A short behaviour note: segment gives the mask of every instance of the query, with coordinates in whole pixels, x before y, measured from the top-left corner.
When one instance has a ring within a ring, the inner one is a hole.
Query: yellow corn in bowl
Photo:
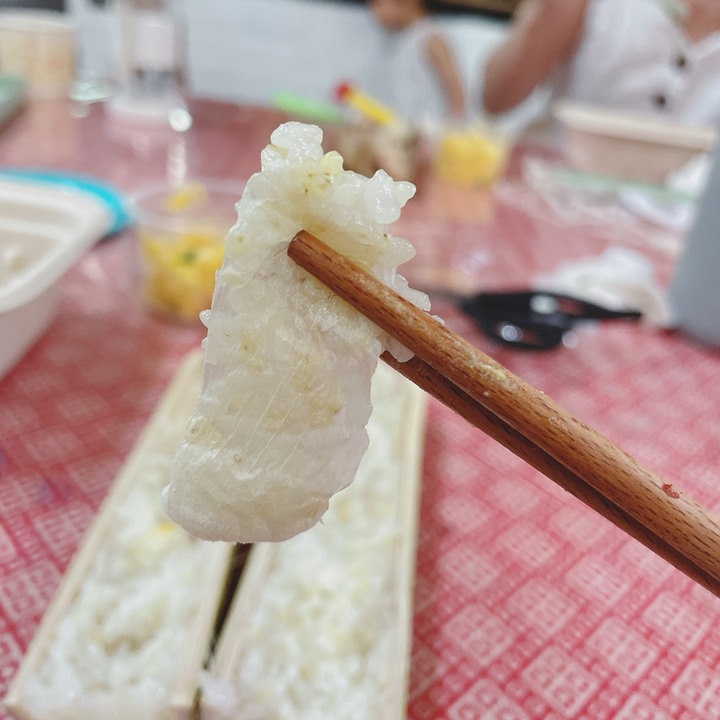
[[[210,307],[214,289],[216,272],[222,265],[225,235],[236,219],[235,205],[243,189],[230,183],[208,182],[186,184],[177,188],[154,188],[141,192],[136,199],[137,233],[142,299],[148,309],[172,319],[185,322],[196,322],[200,312]]]
[[[471,128],[459,130],[453,130],[446,132],[440,141],[435,160],[435,173],[438,178],[460,185],[489,187],[497,181],[504,171],[509,150],[509,140],[496,133]]]

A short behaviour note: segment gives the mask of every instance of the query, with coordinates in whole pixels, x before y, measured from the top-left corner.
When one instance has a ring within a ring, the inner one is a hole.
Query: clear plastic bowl
[[[142,299],[147,309],[171,319],[184,322],[197,322],[200,312],[210,307],[214,289],[216,272],[222,264],[225,237],[237,218],[235,206],[241,196],[243,185],[236,182],[215,180],[192,180],[180,186],[156,186],[143,189],[135,197],[136,232]]]
[[[436,142],[433,172],[437,178],[456,186],[489,188],[499,181],[503,174],[512,148],[513,140],[511,134],[495,124],[488,122],[476,122],[466,126],[446,127]]]

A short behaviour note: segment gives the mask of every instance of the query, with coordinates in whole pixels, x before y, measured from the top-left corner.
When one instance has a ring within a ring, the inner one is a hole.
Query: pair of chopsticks
[[[562,487],[720,598],[720,520],[672,485],[662,480],[604,437],[537,390],[368,273],[306,231],[300,231],[287,248],[289,257],[391,336],[402,343],[416,355],[406,363],[397,362],[387,351],[381,359]]]

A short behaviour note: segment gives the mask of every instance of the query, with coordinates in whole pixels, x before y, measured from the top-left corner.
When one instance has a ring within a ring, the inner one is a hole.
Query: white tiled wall
[[[328,99],[339,81],[357,78],[378,47],[381,32],[363,4],[338,4],[321,0],[180,0],[184,6],[189,32],[189,77],[194,93],[204,97],[266,104],[275,92],[281,90],[292,91],[315,99]],[[443,19],[443,24],[453,45],[472,97],[479,93],[482,61],[504,33],[504,25],[477,18],[454,17]],[[110,11],[91,9],[88,0],[69,0],[70,9],[82,26],[87,65],[106,75],[112,66],[111,38],[115,25]]]
[[[380,30],[363,4],[338,4],[321,0],[182,0],[189,29],[189,61],[191,81],[197,93],[220,98],[264,101],[276,90],[292,90],[317,98],[325,97],[339,80],[356,77],[378,47]],[[88,64],[106,73],[111,66],[111,42],[107,42],[115,29],[111,11],[98,11],[86,0],[70,0],[70,10],[81,24]],[[445,21],[465,72],[469,76],[478,60],[500,37],[502,26],[488,21],[454,18]]]
[[[187,0],[187,14],[191,30],[190,53],[191,76],[194,87],[205,94],[262,102],[276,90],[290,90],[316,98],[327,98],[338,81],[355,76],[378,46],[379,32],[363,6],[343,6],[310,0],[215,0],[201,4],[195,0]]]

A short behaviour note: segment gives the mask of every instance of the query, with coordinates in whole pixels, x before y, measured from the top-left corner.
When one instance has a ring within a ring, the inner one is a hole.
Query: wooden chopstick
[[[564,489],[687,575],[715,595],[720,597],[720,582],[697,566],[673,547],[664,541],[634,518],[606,498],[559,462],[535,446],[526,438],[449,381],[417,356],[406,362],[399,362],[388,351],[380,357],[389,365],[502,445]]]
[[[397,294],[393,290],[307,232],[301,230],[290,244],[287,255],[382,329],[408,347],[417,357],[409,363],[388,362],[431,394],[455,410],[594,509],[720,597],[720,519],[651,472],[595,430],[578,419],[432,317]]]

